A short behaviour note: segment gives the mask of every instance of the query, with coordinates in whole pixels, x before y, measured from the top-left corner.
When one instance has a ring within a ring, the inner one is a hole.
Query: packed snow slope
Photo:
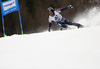
[[[53,32],[46,32],[37,34],[25,35],[14,35],[10,37],[0,38],[0,69],[100,69],[100,26],[97,26],[93,27],[85,28],[69,30]]]

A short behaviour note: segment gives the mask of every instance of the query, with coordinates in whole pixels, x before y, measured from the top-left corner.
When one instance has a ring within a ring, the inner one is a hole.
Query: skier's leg
[[[83,27],[81,24],[77,23],[70,22],[70,21],[65,19],[65,24],[77,26],[77,28]]]
[[[82,28],[83,26],[81,24],[77,23],[73,23],[74,26],[77,26],[77,28]]]
[[[61,28],[59,29],[62,30],[65,28],[67,29],[68,26],[62,23],[56,23],[57,26]]]
[[[67,26],[65,24],[61,23],[56,23],[57,26],[63,28],[67,28]]]

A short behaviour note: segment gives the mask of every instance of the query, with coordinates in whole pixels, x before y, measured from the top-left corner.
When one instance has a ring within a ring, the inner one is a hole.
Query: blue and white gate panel
[[[11,0],[2,2],[1,3],[2,14],[3,16],[13,12],[15,11],[19,11],[19,9],[18,0]]]

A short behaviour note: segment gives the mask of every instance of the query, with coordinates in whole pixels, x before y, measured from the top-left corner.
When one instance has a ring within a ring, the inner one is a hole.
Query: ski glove
[[[71,9],[74,7],[71,5],[69,5],[68,8]]]

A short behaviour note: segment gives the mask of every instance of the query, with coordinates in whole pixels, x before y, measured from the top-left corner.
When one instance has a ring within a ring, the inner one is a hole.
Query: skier
[[[47,9],[49,14],[49,20],[48,18],[49,22],[48,31],[50,32],[51,27],[52,23],[52,22],[56,22],[54,23],[59,27],[61,27],[61,31],[63,28],[67,28],[66,24],[69,25],[73,25],[78,27],[76,28],[84,27],[80,24],[71,22],[68,20],[62,17],[63,16],[59,13],[67,9],[72,9],[74,7],[71,5],[68,6],[57,10],[55,10],[51,7],[50,7]]]

